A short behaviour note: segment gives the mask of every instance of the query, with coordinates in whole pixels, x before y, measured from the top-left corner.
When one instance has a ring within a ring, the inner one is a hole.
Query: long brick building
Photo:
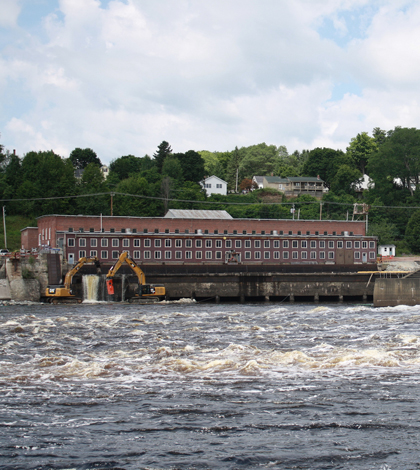
[[[144,264],[220,264],[231,263],[254,264],[372,264],[376,262],[377,242],[376,237],[366,236],[364,221],[248,219],[234,219],[223,211],[171,211],[164,217],[151,217],[87,216],[81,215],[47,215],[38,218],[38,227],[28,227],[22,230],[22,247],[26,249],[48,247],[59,249],[69,264],[84,256],[96,256],[104,263],[113,263],[122,251],[128,251],[135,260]]]

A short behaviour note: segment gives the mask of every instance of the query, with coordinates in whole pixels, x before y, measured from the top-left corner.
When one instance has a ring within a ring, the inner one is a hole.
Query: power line
[[[219,201],[211,201],[189,200],[149,196],[115,192],[107,192],[103,193],[93,193],[81,195],[59,196],[35,198],[0,199],[0,203],[9,202],[20,202],[24,201],[28,202],[37,201],[73,199],[100,196],[113,196],[117,195],[134,198],[154,200],[189,203],[215,205],[241,205],[245,206],[254,205],[263,205],[267,206],[274,205],[310,205],[316,204],[344,206],[354,206],[355,203],[346,203],[330,201],[305,201],[283,202],[241,202]],[[381,209],[420,209],[420,206],[387,206],[369,205],[370,208]]]

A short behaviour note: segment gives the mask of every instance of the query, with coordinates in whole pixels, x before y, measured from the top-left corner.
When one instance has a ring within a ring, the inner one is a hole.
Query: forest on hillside
[[[379,237],[380,243],[396,243],[400,251],[420,252],[420,129],[397,127],[391,131],[374,128],[371,136],[365,131],[352,138],[345,152],[329,148],[318,148],[289,153],[285,146],[268,145],[264,143],[223,152],[190,150],[184,153],[176,153],[166,141],[161,142],[153,155],[140,157],[129,155],[117,157],[110,163],[108,177],[104,177],[101,160],[92,149],[75,148],[67,158],[50,151],[31,151],[21,157],[0,146],[0,198],[8,216],[20,216],[30,219],[47,214],[67,214],[108,215],[163,216],[168,208],[189,209],[224,209],[234,217],[251,218],[291,218],[297,214],[303,219],[318,219],[321,211],[323,219],[352,219],[354,202],[369,204],[369,233]],[[291,200],[276,190],[255,190],[252,181],[253,175],[296,176],[320,176],[329,190],[320,201],[306,194]],[[229,195],[225,196],[215,195],[207,197],[199,183],[206,176],[215,175],[228,182]],[[355,191],[364,173],[370,177],[370,187],[361,194]],[[290,212],[293,203],[295,215]]]

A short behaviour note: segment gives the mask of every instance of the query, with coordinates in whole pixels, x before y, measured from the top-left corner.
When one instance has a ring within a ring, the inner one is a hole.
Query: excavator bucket
[[[108,279],[107,281],[106,279],[107,291],[109,295],[113,295],[114,294],[114,290],[113,279]]]

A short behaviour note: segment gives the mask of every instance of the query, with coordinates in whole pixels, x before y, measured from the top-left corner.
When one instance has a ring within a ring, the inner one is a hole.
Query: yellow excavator
[[[166,293],[164,286],[152,285],[146,284],[146,278],[144,273],[142,270],[134,261],[130,256],[128,252],[122,252],[120,255],[118,260],[114,266],[112,266],[106,276],[107,291],[109,295],[114,295],[114,289],[113,278],[124,262],[127,263],[136,275],[138,279],[139,286],[138,291],[135,295],[135,298],[164,298]]]
[[[97,274],[101,274],[101,270],[99,261],[97,257],[93,257],[89,258],[85,257],[81,257],[76,264],[65,276],[63,285],[49,285],[47,286],[43,300],[50,303],[69,302],[75,301],[79,303],[82,302],[82,299],[76,298],[72,291],[71,286],[72,278],[85,264],[90,263],[94,263],[97,270]]]

